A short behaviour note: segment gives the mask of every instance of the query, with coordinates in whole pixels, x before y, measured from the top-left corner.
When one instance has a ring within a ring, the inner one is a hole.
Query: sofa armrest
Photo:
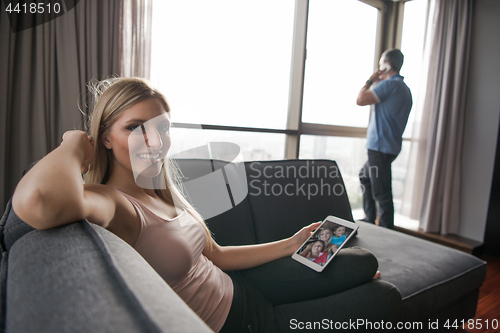
[[[7,296],[6,331],[15,332],[170,332],[185,331],[210,332],[209,328],[187,306],[131,247],[104,229],[94,228],[86,220],[45,231],[33,231],[20,238],[12,247],[9,254],[7,288]]]
[[[110,255],[115,267],[118,271],[128,287],[148,314],[151,319],[168,332],[211,332],[211,330],[168,285],[158,274],[132,247],[115,235],[107,230],[94,224],[86,223],[94,229],[103,242],[107,249],[106,253]]]

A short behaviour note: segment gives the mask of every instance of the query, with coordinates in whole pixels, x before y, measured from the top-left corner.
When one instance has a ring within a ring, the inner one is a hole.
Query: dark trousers
[[[224,325],[218,333],[257,333],[259,332],[272,333],[279,332],[275,318],[273,305],[257,290],[251,282],[249,282],[241,272],[228,272],[233,282],[234,293],[230,311]]]
[[[378,213],[379,220],[379,225],[390,229],[394,229],[394,209],[392,191],[392,179],[391,164],[398,155],[387,154],[376,151],[368,150],[368,160],[364,165],[360,171],[359,176],[363,191],[363,206],[367,221],[374,223]]]
[[[323,272],[319,273],[297,262],[289,256],[266,264],[242,271],[227,272],[233,281],[234,294],[230,310],[224,325],[219,333],[276,333],[282,331],[290,332],[290,320],[295,319],[310,321],[318,317],[318,313],[327,315],[332,307],[338,309],[342,309],[342,304],[332,304],[332,300],[329,296],[334,295],[371,281],[378,269],[378,262],[375,256],[370,251],[355,246],[342,249]],[[277,312],[275,306],[284,305],[286,310],[282,309]]]

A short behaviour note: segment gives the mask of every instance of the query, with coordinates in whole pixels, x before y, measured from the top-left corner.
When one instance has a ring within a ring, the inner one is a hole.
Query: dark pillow
[[[342,248],[337,255],[322,272],[317,272],[289,257],[284,258],[250,269],[245,270],[241,272],[269,301],[276,305],[303,301],[320,298],[339,293],[371,281],[378,269],[378,262],[375,256],[368,250],[358,247]]]
[[[304,226],[317,221],[323,221],[327,216],[332,215],[349,221],[353,221],[351,208],[340,171],[335,161],[327,160],[284,160],[282,161],[261,161],[245,162],[249,192],[247,199],[249,203],[257,243],[264,243],[279,240],[293,235]]]

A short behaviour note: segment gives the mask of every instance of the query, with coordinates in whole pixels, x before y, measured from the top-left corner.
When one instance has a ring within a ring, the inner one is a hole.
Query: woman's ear
[[[107,135],[103,135],[102,138],[103,143],[106,148],[108,149],[112,149],[112,146],[108,136]]]

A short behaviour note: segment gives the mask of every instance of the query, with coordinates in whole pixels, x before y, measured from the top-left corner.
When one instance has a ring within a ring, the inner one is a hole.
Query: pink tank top
[[[204,227],[194,217],[184,210],[176,217],[169,220],[159,217],[136,199],[124,193],[120,192],[130,201],[140,216],[141,226],[140,235],[134,247],[137,251],[187,304],[213,331],[218,332],[224,324],[231,306],[233,295],[233,286],[231,278],[202,254],[207,240],[207,236]]]

